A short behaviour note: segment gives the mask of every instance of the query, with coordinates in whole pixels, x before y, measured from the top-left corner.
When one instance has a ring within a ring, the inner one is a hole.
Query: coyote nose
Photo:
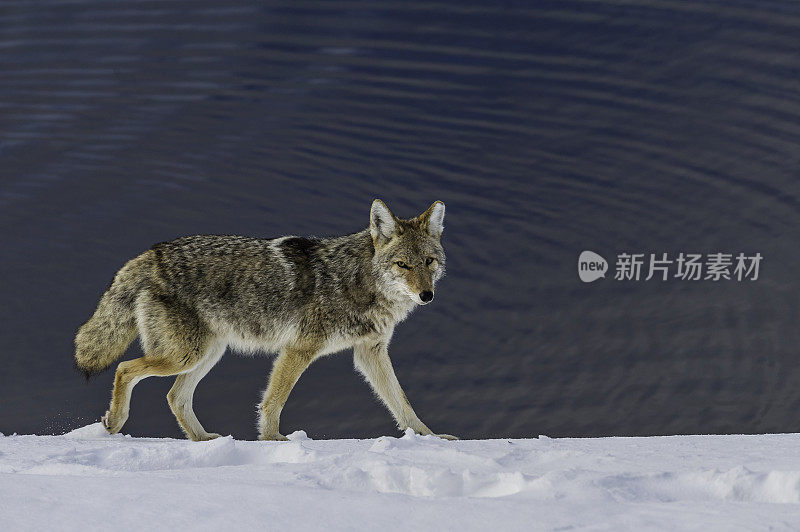
[[[432,291],[427,291],[427,290],[420,293],[419,296],[422,302],[426,303],[430,302],[433,299],[434,295]]]

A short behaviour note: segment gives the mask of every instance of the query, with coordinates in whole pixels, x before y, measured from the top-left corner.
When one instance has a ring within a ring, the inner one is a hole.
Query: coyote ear
[[[394,236],[397,226],[394,215],[390,211],[386,205],[379,199],[375,199],[372,204],[370,215],[370,232],[374,242],[378,243],[380,239],[389,240]]]
[[[440,238],[443,231],[443,223],[445,211],[445,204],[440,201],[436,201],[419,217],[420,223],[423,229],[427,231],[432,236]]]

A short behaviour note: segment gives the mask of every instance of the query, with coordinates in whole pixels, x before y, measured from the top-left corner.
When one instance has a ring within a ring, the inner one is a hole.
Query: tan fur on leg
[[[134,386],[143,379],[150,376],[165,376],[174,375],[187,369],[179,363],[161,359],[153,359],[145,356],[136,359],[120,363],[116,371],[112,397],[109,409],[101,420],[109,433],[114,434],[121,429],[128,417],[131,394]]]
[[[381,400],[388,408],[397,422],[398,428],[402,431],[410,427],[418,434],[429,435],[433,433],[419,418],[411,406],[394,372],[388,353],[387,340],[379,342],[369,342],[356,345],[354,349],[354,362],[357,370],[363,374]],[[456,437],[445,434],[435,434],[445,439],[457,439]]]
[[[197,418],[193,410],[193,394],[198,383],[208,373],[224,354],[226,347],[224,343],[217,343],[211,347],[202,359],[191,371],[178,375],[173,386],[167,394],[168,403],[179,424],[187,436],[194,441],[204,441],[220,437],[218,433],[208,433]]]
[[[315,348],[285,348],[275,361],[273,366],[268,385],[259,408],[259,440],[288,440],[279,431],[280,414],[292,389],[301,375],[314,359],[319,351]]]

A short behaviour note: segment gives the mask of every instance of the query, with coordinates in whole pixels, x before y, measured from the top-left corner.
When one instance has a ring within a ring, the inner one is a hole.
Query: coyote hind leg
[[[210,347],[205,355],[193,369],[188,372],[178,375],[173,386],[167,394],[168,403],[179,424],[187,437],[194,441],[203,441],[218,438],[220,434],[207,432],[197,418],[193,410],[193,396],[196,386],[221,358],[227,346],[223,343],[218,343]]]
[[[186,367],[179,363],[160,359],[154,359],[147,356],[120,363],[116,371],[111,403],[108,410],[101,420],[107,431],[112,434],[118,433],[128,418],[130,402],[133,387],[144,378],[151,376],[167,376],[176,374],[186,370]]]
[[[108,411],[102,420],[108,432],[114,434],[120,430],[128,417],[130,400],[133,387],[144,378],[151,376],[166,376],[187,373],[193,370],[208,353],[209,348],[214,342],[210,331],[194,311],[169,295],[145,289],[138,296],[136,302],[136,315],[137,325],[145,353],[144,357],[120,363],[117,369],[111,403]]]

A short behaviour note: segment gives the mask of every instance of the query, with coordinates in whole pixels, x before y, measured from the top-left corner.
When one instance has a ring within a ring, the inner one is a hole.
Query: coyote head
[[[433,300],[435,283],[445,274],[445,255],[441,243],[445,205],[440,201],[435,201],[423,214],[411,219],[402,219],[395,217],[381,200],[377,199],[372,204],[370,216],[370,231],[375,248],[373,264],[385,290],[395,295],[412,299],[415,303],[424,305]]]

